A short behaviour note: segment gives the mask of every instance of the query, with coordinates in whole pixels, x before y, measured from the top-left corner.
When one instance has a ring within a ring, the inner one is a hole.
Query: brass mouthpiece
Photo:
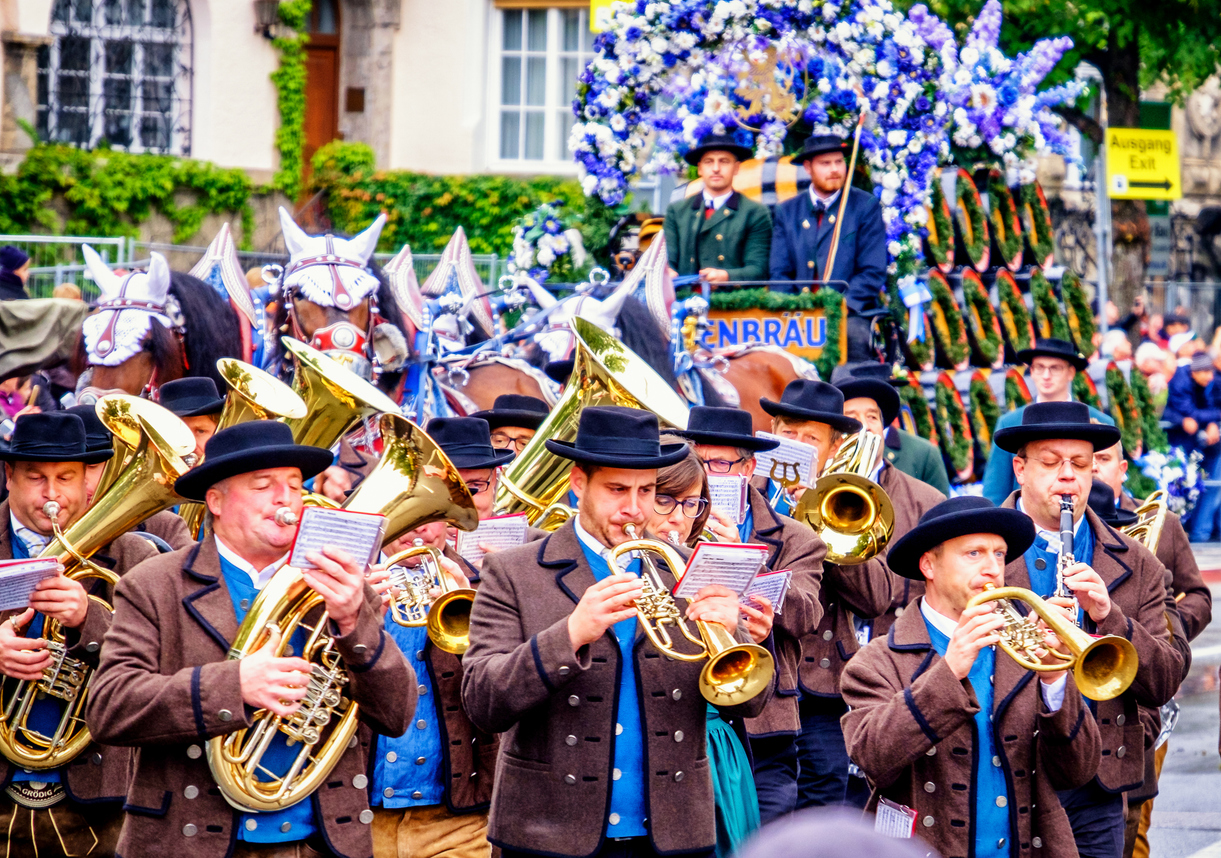
[[[61,508],[58,502],[50,501],[43,505],[42,510],[45,515],[52,520],[57,521]]]
[[[284,527],[296,526],[299,522],[299,518],[289,507],[283,507],[277,510],[274,519],[277,525]]]

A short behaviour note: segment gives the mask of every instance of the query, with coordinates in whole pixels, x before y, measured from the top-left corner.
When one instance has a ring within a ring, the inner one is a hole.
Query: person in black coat
[[[0,300],[17,300],[30,298],[25,289],[28,276],[30,258],[23,250],[11,245],[0,247]]]

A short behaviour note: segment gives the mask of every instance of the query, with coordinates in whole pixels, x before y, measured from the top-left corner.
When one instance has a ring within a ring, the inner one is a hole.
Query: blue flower
[[[1019,97],[1019,92],[1016,86],[1011,83],[1007,83],[998,90],[998,96],[1000,103],[1008,107],[1016,103]]]
[[[639,40],[642,36],[642,32],[639,27],[634,25],[627,28],[624,34],[625,39],[630,42]]]

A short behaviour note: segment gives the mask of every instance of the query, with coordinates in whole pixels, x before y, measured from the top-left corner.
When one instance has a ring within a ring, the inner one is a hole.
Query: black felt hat
[[[644,410],[615,406],[587,407],[582,411],[575,443],[548,439],[545,446],[551,452],[579,463],[626,469],[657,469],[676,463],[688,455],[687,443],[661,445],[659,441],[659,425],[656,415]]]
[[[214,381],[207,377],[187,377],[165,383],[159,389],[159,404],[179,417],[187,417],[216,414],[222,410],[225,400],[219,393]]]
[[[1072,343],[1058,338],[1038,338],[1032,348],[1021,350],[1016,353],[1016,357],[1019,363],[1029,364],[1037,357],[1044,357],[1057,358],[1066,361],[1079,371],[1087,368],[1088,360]]]
[[[84,424],[86,432],[86,448],[88,452],[113,451],[113,445],[111,435],[97,414],[95,405],[77,405],[66,410],[67,413],[76,415]]]
[[[113,449],[89,450],[85,425],[77,415],[61,411],[25,414],[16,418],[9,442],[0,441],[0,460],[15,462],[19,461],[42,462],[79,462],[90,464],[106,461],[113,456]]]
[[[683,156],[688,164],[697,165],[704,155],[711,151],[726,151],[733,155],[739,161],[750,160],[754,154],[751,148],[742,144],[731,135],[708,135],[701,140],[698,145],[690,150]]]
[[[309,479],[331,465],[333,457],[329,450],[294,443],[291,429],[283,423],[265,420],[259,420],[239,424],[216,433],[206,442],[204,462],[178,479],[174,487],[177,493],[190,500],[203,501],[208,489],[218,482],[233,476],[258,470],[286,467],[298,467],[304,479]]]
[[[1135,513],[1118,507],[1114,493],[1109,485],[1094,478],[1088,499],[1088,505],[1103,522],[1115,528],[1127,527],[1137,522],[1139,518]]]
[[[890,369],[886,364],[871,363],[857,367],[837,366],[832,373],[831,381],[842,393],[845,400],[862,397],[874,400],[880,407],[883,427],[889,427],[899,413],[901,402],[898,391],[890,381]]]
[[[1023,409],[1022,424],[998,430],[994,436],[994,441],[1000,449],[1016,454],[1022,447],[1033,441],[1056,439],[1083,440],[1091,443],[1095,451],[1113,446],[1120,441],[1120,431],[1116,427],[1090,422],[1090,413],[1087,404],[1076,402],[1047,402],[1030,404]]]
[[[799,164],[818,155],[833,152],[841,152],[846,153],[848,149],[848,141],[836,135],[812,135],[806,139],[801,150],[792,156],[792,161]]]
[[[512,460],[515,455],[513,451],[494,448],[491,443],[489,425],[485,420],[473,416],[452,418],[434,418],[427,423],[426,432],[438,445],[457,468],[466,470],[489,469],[501,466]]]
[[[758,403],[771,416],[824,423],[839,431],[850,433],[858,432],[862,427],[859,421],[844,416],[843,411],[844,394],[836,386],[817,380],[797,379],[787,384],[778,403],[762,397]]]
[[[558,384],[565,385],[568,381],[574,368],[575,362],[574,358],[549,361],[544,368],[544,373],[550,378]]]
[[[887,565],[894,573],[913,580],[924,580],[918,563],[923,554],[949,539],[959,536],[982,533],[996,534],[1004,538],[1007,547],[1006,563],[1011,562],[1025,552],[1034,541],[1037,532],[1031,518],[1016,509],[999,508],[986,498],[970,496],[961,496],[948,499],[926,511],[915,527],[892,544],[887,555]]]
[[[738,408],[724,407],[694,406],[689,412],[687,429],[671,433],[697,444],[728,446],[756,452],[771,450],[779,446],[779,441],[757,437],[753,433],[753,420],[749,412]]]
[[[476,412],[468,416],[485,420],[491,429],[507,426],[527,428],[537,430],[551,412],[546,402],[536,397],[516,394],[506,394],[495,398],[492,409]]]

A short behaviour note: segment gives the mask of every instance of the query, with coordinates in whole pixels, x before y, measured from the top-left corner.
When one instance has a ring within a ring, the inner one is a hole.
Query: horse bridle
[[[189,369],[189,364],[186,352],[182,326],[167,313],[169,300],[164,304],[126,297],[126,291],[132,279],[140,271],[131,271],[123,277],[118,293],[115,298],[96,304],[96,311],[114,311],[99,337],[95,349],[99,358],[103,358],[110,354],[117,344],[115,340],[115,330],[122,311],[133,310],[166,317],[170,319],[173,332],[177,341],[184,370]],[[155,401],[159,387],[160,366],[155,361],[149,380],[141,391],[141,395]]]

